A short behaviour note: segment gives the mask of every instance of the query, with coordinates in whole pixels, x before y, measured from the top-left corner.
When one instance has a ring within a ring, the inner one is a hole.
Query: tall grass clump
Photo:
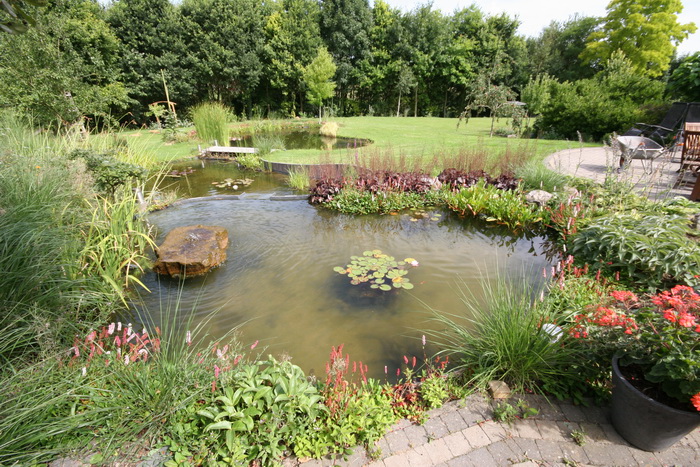
[[[29,465],[49,462],[60,456],[86,458],[95,464],[109,464],[117,458],[121,461],[131,459],[140,451],[147,450],[182,428],[176,422],[194,413],[199,401],[211,397],[215,364],[223,366],[242,354],[231,332],[222,339],[207,344],[204,330],[207,320],[193,328],[191,319],[195,311],[180,310],[179,300],[164,305],[164,310],[150,310],[160,317],[158,324],[145,317],[146,326],[123,322],[114,322],[93,328],[75,336],[71,347],[60,348],[51,356],[4,378],[3,397],[0,401],[0,465]],[[225,342],[225,346],[217,347],[217,342]]]
[[[0,360],[10,362],[29,354],[52,352],[79,330],[105,318],[113,312],[126,283],[136,256],[143,255],[147,230],[145,224],[134,221],[134,194],[128,189],[108,199],[102,199],[95,190],[93,178],[81,161],[69,161],[65,155],[73,145],[68,139],[34,131],[29,125],[16,116],[4,114],[0,119],[0,204],[0,286],[0,332],[5,335],[23,336],[11,346],[0,346]]]
[[[549,169],[539,160],[531,159],[523,165],[515,169],[515,174],[517,178],[521,179],[523,187],[531,190],[538,189],[550,192],[554,192],[566,185],[567,181],[567,176]]]
[[[288,177],[288,185],[293,188],[297,190],[303,191],[307,191],[311,184],[311,178],[309,174],[308,170],[302,167],[297,167],[289,172]]]
[[[228,145],[229,141],[229,130],[228,125],[231,113],[229,109],[221,103],[213,102],[207,102],[196,106],[192,111],[192,119],[196,129],[198,138],[208,144],[216,141],[221,145]]]
[[[253,144],[257,151],[257,155],[262,156],[267,155],[276,150],[285,150],[285,145],[284,141],[280,135],[262,133],[260,134],[256,134],[253,138]]]
[[[499,277],[494,286],[486,280],[483,284],[483,301],[465,289],[460,292],[464,308],[462,312],[449,313],[432,310],[433,319],[441,329],[431,332],[441,349],[441,353],[449,355],[455,370],[461,371],[467,385],[484,390],[492,379],[506,382],[514,391],[531,391],[542,393],[566,394],[572,381],[577,380],[572,368],[581,358],[574,347],[568,345],[568,336],[563,332],[558,332],[543,324],[555,324],[561,317],[540,307],[533,301],[536,294],[533,286],[525,279],[509,281]]]

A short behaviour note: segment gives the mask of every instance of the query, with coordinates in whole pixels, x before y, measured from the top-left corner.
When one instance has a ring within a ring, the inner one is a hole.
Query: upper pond
[[[500,274],[528,275],[535,282],[548,262],[543,253],[543,238],[517,235],[478,220],[462,219],[448,211],[412,212],[381,216],[347,216],[309,205],[305,200],[277,201],[269,199],[272,193],[291,193],[282,183],[285,178],[277,175],[241,173],[232,164],[206,163],[207,167],[179,180],[184,195],[199,196],[226,192],[211,184],[211,180],[247,177],[257,179],[238,200],[193,200],[150,215],[148,220],[156,226],[158,243],[175,227],[195,224],[218,225],[228,228],[230,243],[227,262],[206,276],[186,280],[180,301],[181,310],[195,309],[198,320],[218,309],[210,324],[210,333],[217,337],[237,326],[241,326],[241,339],[245,344],[258,340],[273,354],[286,353],[306,371],[322,375],[331,346],[342,344],[353,359],[366,363],[372,376],[383,377],[385,364],[393,374],[405,355],[422,357],[421,330],[431,326],[426,306],[453,313],[462,313],[460,291],[481,295],[481,278],[493,280]],[[350,256],[377,248],[401,260],[407,257],[415,258],[421,266],[410,269],[408,276],[416,288],[383,295],[377,301],[361,297],[347,278],[333,271],[334,267],[348,265]],[[143,280],[152,293],[144,297],[147,309],[153,313],[169,300],[174,301],[179,293],[179,282],[148,273]]]

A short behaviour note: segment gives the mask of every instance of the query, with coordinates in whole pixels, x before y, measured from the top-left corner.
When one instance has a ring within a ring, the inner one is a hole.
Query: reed
[[[196,106],[192,111],[192,117],[197,133],[198,138],[207,144],[212,144],[215,140],[221,145],[228,145],[229,141],[229,130],[228,125],[231,113],[229,109],[221,103],[213,102],[207,102]]]

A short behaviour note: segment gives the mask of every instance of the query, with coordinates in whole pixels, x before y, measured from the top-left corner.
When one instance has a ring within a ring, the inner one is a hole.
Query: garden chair
[[[689,104],[684,102],[674,102],[661,122],[657,125],[641,123],[636,123],[634,127],[623,134],[623,136],[640,136],[649,138],[665,146],[669,142],[669,138],[681,128],[689,108]]]
[[[620,170],[628,168],[634,159],[641,160],[645,173],[651,174],[653,170],[653,161],[659,157],[669,153],[670,149],[649,138],[641,136],[627,136],[623,135],[617,137],[615,141],[620,151]],[[647,170],[645,161],[649,162]]]
[[[681,157],[681,170],[690,170],[696,174],[700,168],[700,103],[690,103],[688,109],[683,131],[683,147]]]

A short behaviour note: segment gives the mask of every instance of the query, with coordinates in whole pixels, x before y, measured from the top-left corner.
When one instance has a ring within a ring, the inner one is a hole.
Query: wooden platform
[[[224,157],[228,156],[229,157],[233,156],[237,154],[254,154],[258,152],[257,148],[249,147],[221,146],[212,146],[205,149],[200,149],[200,157],[207,158],[214,158],[224,156]]]

